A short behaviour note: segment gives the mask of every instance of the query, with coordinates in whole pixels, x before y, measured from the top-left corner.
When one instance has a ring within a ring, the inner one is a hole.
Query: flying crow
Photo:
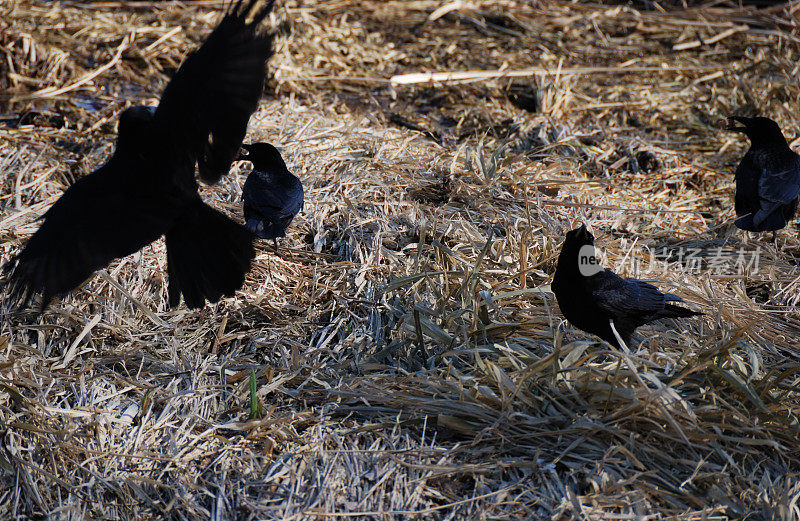
[[[258,28],[273,6],[271,0],[264,5],[258,0],[238,0],[230,6],[219,24],[197,50],[188,55],[163,92],[158,108],[138,106],[125,110],[120,117],[116,149],[109,161],[71,186],[45,214],[41,226],[24,247],[5,267],[7,290],[14,306],[24,307],[35,294],[40,294],[42,311],[53,298],[68,293],[114,259],[127,256],[164,235],[166,239],[169,282],[168,297],[170,306],[178,305],[182,294],[188,308],[202,307],[206,301],[215,302],[239,289],[254,257],[253,236],[247,229],[204,203],[199,196],[195,168],[204,182],[212,185],[226,174],[242,143],[251,113],[255,110],[263,89],[267,61],[272,53],[272,35]]]

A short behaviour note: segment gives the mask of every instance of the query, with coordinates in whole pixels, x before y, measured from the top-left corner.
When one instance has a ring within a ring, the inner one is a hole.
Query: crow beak
[[[575,229],[567,234],[570,235],[576,240],[580,242],[584,242],[587,232],[587,228],[584,222],[579,228]]]
[[[729,116],[727,119],[727,123],[726,130],[734,131],[739,132],[746,132],[747,128],[747,123],[750,118],[746,118],[737,116]],[[741,126],[737,124],[737,122],[741,124]]]
[[[585,223],[583,223],[577,232],[576,237],[578,240],[585,244],[593,244],[594,236],[589,232]]]
[[[235,160],[248,160],[250,146],[247,144],[242,144],[240,149],[236,157],[235,156]]]

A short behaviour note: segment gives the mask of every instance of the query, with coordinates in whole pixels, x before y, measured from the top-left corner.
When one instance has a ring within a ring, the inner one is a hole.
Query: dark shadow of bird
[[[774,242],[777,230],[784,228],[793,217],[797,209],[800,192],[800,156],[791,150],[777,123],[767,117],[728,117],[728,129],[743,133],[749,138],[751,145],[737,167],[735,174],[736,187],[735,210],[738,218],[734,224],[742,230],[754,232],[772,231]]]
[[[241,145],[250,118],[262,94],[268,60],[272,53],[272,34],[265,33],[258,27],[271,10],[272,0],[262,6],[258,0],[240,0],[231,6],[203,44],[187,57],[164,90],[157,108],[140,106],[125,109],[120,118],[115,152],[108,162],[72,185],[44,215],[42,224],[20,252],[5,266],[6,285],[13,306],[24,308],[35,294],[40,295],[42,311],[54,297],[62,296],[82,284],[92,274],[115,259],[129,255],[164,235],[166,239],[169,278],[168,297],[170,306],[178,305],[181,295],[190,308],[202,307],[206,301],[215,302],[239,289],[254,257],[253,236],[247,229],[204,203],[199,196],[195,168],[204,182],[212,185],[227,173]]]
[[[242,194],[244,215],[247,229],[261,238],[273,240],[276,252],[278,251],[277,238],[286,236],[286,230],[299,211],[304,207],[304,191],[301,181],[288,170],[278,150],[269,143],[242,144],[242,148],[248,155],[240,155],[238,159],[244,159],[253,163],[253,168],[244,185]]]
[[[595,335],[615,346],[621,347],[608,322],[613,319],[614,327],[623,341],[627,346],[635,329],[656,319],[686,317],[703,314],[670,303],[684,301],[677,296],[669,293],[665,294],[652,285],[636,279],[624,279],[599,265],[595,253],[593,235],[583,226],[568,232],[560,253],[554,278],[551,286],[563,314],[572,325],[584,331]]]

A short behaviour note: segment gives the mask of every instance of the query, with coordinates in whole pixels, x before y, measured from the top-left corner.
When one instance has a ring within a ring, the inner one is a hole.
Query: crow
[[[596,335],[615,346],[621,347],[610,326],[611,320],[625,345],[629,344],[631,335],[636,328],[652,321],[663,318],[686,317],[703,314],[669,303],[684,301],[675,295],[662,293],[652,285],[636,279],[624,279],[600,266],[595,255],[594,238],[584,224],[579,228],[569,231],[562,247],[551,287],[556,296],[560,309],[569,322],[583,331]]]
[[[297,213],[304,207],[304,191],[301,181],[288,170],[278,150],[269,143],[242,144],[242,148],[248,155],[240,155],[238,159],[244,159],[253,163],[253,168],[243,187],[243,209],[247,229],[261,238],[273,240],[276,252],[278,251],[277,238],[284,237],[286,230]]]
[[[259,0],[240,0],[230,5],[220,22],[198,49],[187,56],[166,87],[157,107],[136,106],[126,109],[120,116],[115,152],[107,162],[69,187],[44,215],[42,224],[21,250],[4,267],[6,289],[13,307],[24,308],[36,294],[41,296],[41,312],[53,298],[62,296],[79,286],[95,272],[117,258],[126,256],[165,235],[167,249],[169,306],[179,305],[181,294],[188,308],[202,307],[206,301],[215,302],[240,288],[254,256],[253,235],[244,227],[204,203],[198,193],[195,167],[204,183],[213,184],[226,174],[242,143],[251,116],[263,92],[267,62],[272,53],[273,34],[258,28],[272,8],[273,0],[262,6]]]
[[[735,210],[738,218],[734,224],[742,230],[755,232],[772,231],[775,243],[777,230],[784,228],[796,213],[800,191],[800,156],[790,149],[777,123],[768,118],[732,116],[728,119],[727,129],[743,133],[749,138],[751,145],[737,167],[735,174],[736,187],[735,202]]]

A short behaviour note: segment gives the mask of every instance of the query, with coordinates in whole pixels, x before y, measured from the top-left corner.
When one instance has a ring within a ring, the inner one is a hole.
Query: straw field
[[[195,311],[166,306],[166,258],[162,240],[114,263],[44,313],[0,311],[0,519],[466,519],[800,519],[799,435],[800,243],[795,222],[780,233],[777,244],[733,228],[733,169],[747,146],[746,138],[720,129],[723,116],[762,114],[777,120],[792,143],[800,130],[800,36],[796,3],[761,7],[728,1],[607,3],[493,0],[290,0],[280,1],[269,23],[278,35],[265,96],[251,122],[247,140],[273,142],[306,187],[306,203],[276,255],[269,243],[259,243],[256,262],[237,296]],[[219,20],[221,2],[5,1],[0,3],[0,255],[5,263],[38,227],[38,219],[70,184],[102,163],[113,150],[118,113],[133,104],[154,104],[170,75]],[[564,233],[583,221],[593,229],[606,266],[680,295],[703,316],[642,326],[627,351],[614,348],[566,324],[548,287]],[[200,189],[205,201],[241,221],[241,190],[249,164],[237,163],[221,184]]]

